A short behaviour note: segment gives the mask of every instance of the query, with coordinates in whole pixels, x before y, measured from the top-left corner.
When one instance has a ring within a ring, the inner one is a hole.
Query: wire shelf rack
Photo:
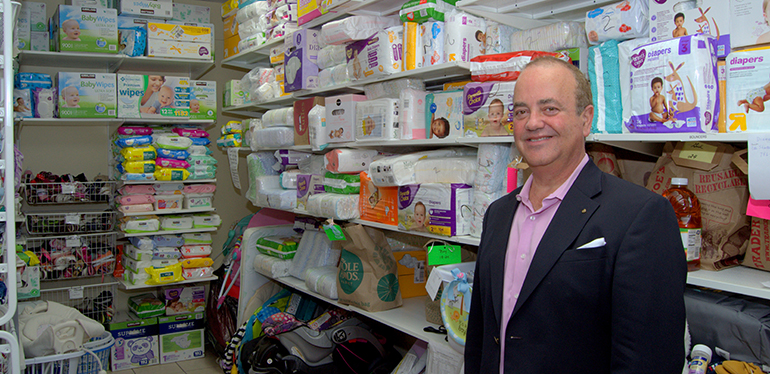
[[[95,203],[109,203],[115,192],[117,181],[95,181],[93,182],[42,183],[27,183],[23,184],[23,190],[27,204],[35,205],[72,204]]]
[[[38,238],[27,238],[24,246],[26,250],[32,251],[40,259],[40,277],[42,281],[92,277],[105,275],[113,273],[115,261],[117,233],[110,232],[108,233],[62,236]]]
[[[100,232],[114,231],[117,218],[117,212],[111,211],[104,211],[102,212],[62,213],[27,213],[25,222],[28,233],[32,235],[58,235],[79,233]]]

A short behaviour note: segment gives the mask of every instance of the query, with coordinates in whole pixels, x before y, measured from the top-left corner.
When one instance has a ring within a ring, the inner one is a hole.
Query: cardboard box
[[[224,43],[224,47],[223,58],[233,57],[239,53],[239,48],[238,46],[241,40],[239,35],[235,35],[225,39]]]
[[[158,319],[155,317],[143,319],[128,314],[125,318],[110,323],[108,328],[116,342],[111,349],[111,371],[117,371],[143,367],[159,364],[159,330]]]
[[[190,81],[190,119],[213,120],[217,120],[217,98],[216,81]]]
[[[67,5],[86,7],[113,8],[117,8],[114,0],[66,0],[65,3]]]
[[[302,25],[322,15],[328,13],[332,8],[336,12],[344,12],[356,5],[357,2],[346,0],[329,0],[324,2],[312,1],[299,1],[297,13],[298,17],[298,25]]]
[[[211,21],[210,17],[211,7],[194,5],[182,3],[173,3],[172,8],[172,19],[178,21],[202,23],[210,23]]]
[[[48,19],[46,11],[46,4],[42,2],[22,1],[20,12],[18,18],[26,17],[30,31],[48,31]]]
[[[165,312],[167,316],[194,313],[201,313],[205,311],[205,287],[201,286],[182,286],[180,287],[168,288],[163,291],[165,303]]]
[[[204,329],[204,313],[194,313],[174,316],[159,317],[160,360],[161,364],[175,362],[204,357],[205,348]]]
[[[118,103],[118,117],[123,118],[187,118],[190,114],[190,78],[152,75],[118,74],[117,81]],[[145,98],[149,91],[149,97]]]
[[[232,15],[223,19],[224,38],[226,39],[234,36],[238,35],[239,24],[236,20],[236,15]]]
[[[399,286],[402,298],[418,297],[428,295],[425,286],[427,276],[426,271],[427,256],[425,249],[410,251],[392,251],[397,263]]]
[[[110,73],[93,73],[59,72],[56,79],[59,100],[58,105],[59,118],[116,118],[117,114],[116,108],[117,104],[116,74]]]
[[[40,295],[40,270],[39,266],[25,266],[23,267],[17,267],[16,271],[17,273],[17,296],[19,300],[23,299],[39,297]]]
[[[64,5],[59,5],[51,21],[54,46],[54,50],[64,52],[92,52],[116,54],[118,50],[117,14],[115,9],[89,7],[80,7]]]
[[[731,32],[732,25],[741,26],[733,21],[730,16],[731,11],[741,13],[739,9],[743,6],[735,3],[731,6],[731,1],[715,0],[698,0],[698,6],[691,9],[680,10],[679,0],[649,0],[650,30],[650,42],[670,39],[674,38],[674,32],[677,36],[692,35],[697,33],[708,34],[718,37],[716,51],[718,57],[726,57],[730,52],[732,47],[738,46],[735,42],[731,42],[731,35],[746,37],[737,39],[746,39],[751,43],[742,45],[754,44],[753,42],[759,34],[744,34]],[[753,12],[758,12],[753,18],[761,21],[766,28],[763,17],[762,0],[751,0],[752,6],[746,7],[744,11],[749,9]],[[681,14],[684,19],[682,27],[684,30],[676,30],[675,18]],[[737,3],[748,5],[746,0],[737,0]],[[745,25],[745,27],[757,26],[759,25]],[[687,5],[681,8],[691,8]]]
[[[192,59],[211,60],[212,58],[211,43],[185,42],[155,39],[148,39],[147,50],[147,57],[161,57],[184,58]]]
[[[118,13],[122,15],[134,15],[154,18],[169,19],[173,18],[173,7],[172,0],[118,0]]]
[[[309,132],[308,113],[314,106],[318,105],[325,106],[325,97],[313,97],[308,99],[295,100],[293,105],[294,109],[294,137],[295,145],[309,145]]]
[[[356,103],[360,101],[366,101],[366,95],[348,94],[335,96],[325,98],[325,103],[327,124],[326,128],[329,132],[328,137],[330,143],[341,142],[349,142],[354,140],[354,125],[356,114]]]
[[[210,44],[212,40],[212,28],[186,25],[175,23],[165,23],[151,22],[147,24],[148,30],[148,41],[155,39],[173,41],[189,42],[206,43]]]
[[[249,96],[248,92],[242,89],[240,80],[228,80],[225,85],[225,89],[223,95],[223,106],[226,107],[244,105],[250,102]]]

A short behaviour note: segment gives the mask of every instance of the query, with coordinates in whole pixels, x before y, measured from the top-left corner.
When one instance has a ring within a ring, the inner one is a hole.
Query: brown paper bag
[[[748,176],[731,162],[731,157],[735,152],[733,147],[727,144],[706,142],[702,142],[706,149],[715,151],[713,160],[704,162],[696,162],[687,156],[687,152],[682,150],[681,144],[675,149],[673,144],[668,143],[664,149],[664,153],[658,160],[646,186],[649,190],[660,194],[668,188],[672,177],[688,178],[688,188],[695,193],[700,202],[703,228],[701,267],[708,270],[717,270],[737,265],[740,257],[746,252],[750,231],[750,219],[745,213],[748,201]]]
[[[359,225],[351,225],[344,228],[346,239],[342,245],[337,284],[338,294],[338,301],[343,304],[352,305],[367,311],[375,312],[394,308],[402,305],[402,299],[398,283],[397,264],[393,254],[384,234],[379,230]]]
[[[748,248],[741,264],[747,266],[763,270],[770,271],[770,221],[756,217],[751,217],[751,230]]]

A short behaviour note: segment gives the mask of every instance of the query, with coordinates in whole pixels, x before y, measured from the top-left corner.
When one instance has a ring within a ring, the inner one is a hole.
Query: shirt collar
[[[586,153],[584,157],[573,171],[568,179],[558,188],[551,194],[544,199],[544,202],[553,199],[557,199],[562,201],[568,191],[574,183],[580,172],[590,159]],[[516,199],[520,202],[524,204],[532,210],[532,206],[529,197],[532,181],[532,175],[530,175],[519,194],[516,195]]]

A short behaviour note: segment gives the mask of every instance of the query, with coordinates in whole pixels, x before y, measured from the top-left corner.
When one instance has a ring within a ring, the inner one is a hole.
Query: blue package
[[[180,235],[156,235],[152,237],[153,243],[157,249],[157,247],[181,247],[184,243],[184,238]]]
[[[120,148],[148,145],[152,143],[152,136],[147,135],[145,136],[138,136],[126,138],[116,139],[115,144]]]
[[[206,146],[210,144],[212,142],[207,138],[189,138],[192,140],[192,144],[195,145],[201,145]]]
[[[137,180],[150,181],[155,180],[154,175],[153,173],[126,173],[121,175],[121,180],[131,180],[129,181]]]
[[[127,16],[118,16],[118,24],[119,54],[123,54],[131,57],[144,56],[147,44],[147,24],[154,21],[146,18]]]
[[[609,40],[599,45],[589,47],[588,72],[593,98],[594,112],[591,133],[601,133],[618,134],[622,133],[623,114],[621,90],[620,86],[619,55],[618,42],[614,40]],[[602,89],[598,90],[600,85]]]
[[[163,158],[179,160],[185,160],[189,157],[189,153],[185,150],[175,150],[159,148],[155,150],[157,151],[158,158]]]
[[[19,89],[30,88],[52,88],[52,79],[49,74],[37,73],[17,73],[15,77],[14,83],[14,87]]]

